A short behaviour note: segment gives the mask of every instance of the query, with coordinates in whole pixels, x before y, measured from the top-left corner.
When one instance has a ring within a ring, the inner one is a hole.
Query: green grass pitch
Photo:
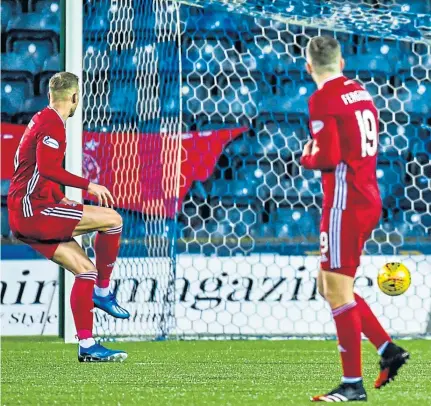
[[[2,338],[2,405],[113,405],[117,406],[136,405],[232,405],[310,405],[309,396],[321,393],[334,387],[339,382],[340,374],[339,358],[334,341],[174,341],[106,344],[114,348],[123,349],[129,352],[129,358],[122,364],[104,364],[78,363],[76,356],[76,345],[65,345],[58,339],[31,338]],[[363,353],[365,381],[370,405],[424,406],[431,404],[431,342],[424,340],[401,341],[401,345],[411,352],[412,357],[408,365],[402,368],[395,382],[378,391],[372,388],[378,370],[378,357],[370,344],[364,342]]]

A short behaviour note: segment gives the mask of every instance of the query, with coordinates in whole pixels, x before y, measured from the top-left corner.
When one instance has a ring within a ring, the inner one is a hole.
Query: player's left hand
[[[65,204],[71,206],[75,206],[79,204],[80,203],[73,200],[71,200],[66,197],[64,197],[60,202],[61,204]]]

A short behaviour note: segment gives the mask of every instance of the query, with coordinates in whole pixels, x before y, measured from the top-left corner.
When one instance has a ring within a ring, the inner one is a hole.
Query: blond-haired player
[[[49,82],[49,106],[33,116],[24,133],[17,150],[14,162],[15,169],[8,196],[8,207],[11,230],[18,239],[28,244],[47,258],[64,267],[75,275],[70,301],[79,340],[78,361],[107,361],[124,360],[127,356],[126,352],[110,350],[96,343],[92,336],[94,304],[116,318],[129,318],[129,313],[118,305],[114,295],[109,290],[110,276],[118,254],[122,225],[122,217],[108,206],[114,204],[114,199],[106,187],[92,183],[63,169],[62,164],[66,149],[66,120],[74,115],[79,101],[79,85],[77,76],[67,72],[61,72],[54,75]],[[83,189],[98,198],[100,206],[87,206],[67,199],[60,189],[60,185]],[[94,231],[98,231],[95,243],[96,267],[75,240],[74,237]]]

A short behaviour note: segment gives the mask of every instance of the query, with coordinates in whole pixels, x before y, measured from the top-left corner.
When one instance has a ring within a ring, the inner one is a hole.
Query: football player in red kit
[[[335,402],[346,401],[366,401],[367,397],[362,381],[361,344],[361,331],[372,342],[381,357],[380,366],[381,370],[374,387],[379,388],[391,381],[409,357],[408,353],[394,343],[379,322],[366,302],[353,291],[354,278],[364,244],[380,220],[382,205],[376,177],[376,170],[378,143],[378,114],[370,94],[358,83],[342,75],[344,63],[338,41],[330,37],[314,37],[307,46],[307,70],[319,88],[309,99],[310,131],[313,138],[304,147],[301,163],[306,169],[322,170],[323,199],[320,235],[321,267],[318,277],[318,288],[320,293],[330,305],[336,326],[343,373],[341,385],[327,394],[313,397],[313,401]]]
[[[65,124],[67,119],[73,115],[78,105],[78,77],[68,72],[60,72],[51,78],[49,84],[49,106],[35,115],[31,120],[21,139],[14,161],[15,169],[8,196],[8,204],[10,227],[16,237],[31,246],[47,258],[57,263],[75,275],[70,301],[79,340],[78,357],[79,361],[122,361],[128,356],[125,352],[110,350],[96,343],[92,336],[93,320],[93,306],[98,307],[117,318],[129,318],[129,313],[119,306],[109,287],[110,278],[119,250],[122,222],[121,216],[108,206],[115,204],[113,198],[106,187],[92,183],[85,179],[67,172],[62,166],[66,148]],[[60,189],[60,185],[83,189],[98,198],[100,206],[85,206],[66,198]],[[95,231],[98,231],[95,243],[96,267],[73,237]]]

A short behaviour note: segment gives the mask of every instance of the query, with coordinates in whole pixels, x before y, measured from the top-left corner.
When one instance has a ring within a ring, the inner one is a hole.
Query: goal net
[[[383,217],[366,246],[355,284],[391,334],[415,336],[431,333],[431,261],[430,250],[431,155],[430,10],[428,2],[376,1],[190,0],[186,1],[142,0],[84,2],[83,170],[87,177],[112,188],[125,223],[121,251],[115,268],[113,285],[123,306],[131,311],[131,320],[121,322],[96,311],[96,335],[107,338],[219,337],[224,338],[315,336],[332,336],[335,332],[329,309],[317,292],[316,279],[319,262],[319,220],[322,195],[319,171],[304,170],[298,163],[302,148],[308,137],[307,99],[316,88],[305,71],[304,51],[308,40],[315,35],[333,35],[340,41],[346,61],[345,75],[361,82],[372,95],[380,112],[380,135],[378,177],[384,204]],[[401,297],[385,297],[376,287],[376,271],[387,261],[403,261],[412,272],[412,287]],[[92,237],[83,241],[88,253],[92,255]]]

